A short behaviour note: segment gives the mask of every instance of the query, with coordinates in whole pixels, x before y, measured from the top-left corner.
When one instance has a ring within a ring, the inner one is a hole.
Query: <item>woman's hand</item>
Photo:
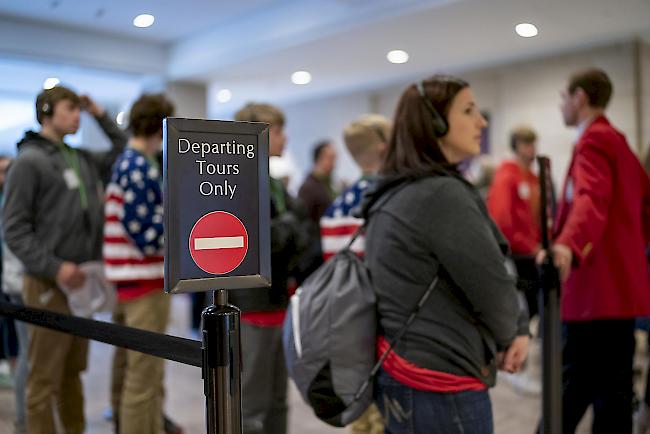
[[[511,373],[515,373],[520,371],[528,354],[529,342],[530,338],[526,335],[516,337],[515,339],[505,352],[500,360],[497,358],[499,369]]]

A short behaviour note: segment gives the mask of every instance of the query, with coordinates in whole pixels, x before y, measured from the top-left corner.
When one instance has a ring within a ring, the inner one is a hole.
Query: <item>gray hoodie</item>
[[[64,177],[64,173],[69,167],[58,144],[52,142],[37,133],[29,131],[18,144],[18,155],[9,170],[5,188],[5,202],[3,210],[4,241],[23,264],[27,273],[42,278],[54,279],[62,262],[69,261],[79,264],[91,260],[100,260],[102,256],[103,212],[103,191],[102,178],[126,144],[127,137],[105,113],[96,119],[112,143],[112,150],[102,153],[92,153],[78,149],[79,171],[87,190],[88,204],[87,211],[83,210],[78,188],[70,188]]]
[[[410,182],[386,202],[370,219],[366,240],[366,258],[376,292],[381,330],[389,341],[394,338],[435,276],[439,276],[438,285],[395,350],[397,354],[416,365],[427,369],[477,378],[489,386],[494,385],[496,369],[496,353],[508,347],[517,335],[528,334],[528,317],[526,309],[505,266],[506,241],[489,217],[482,201],[472,186],[455,176],[433,176]],[[375,196],[382,195],[380,185]],[[370,193],[368,201],[374,199]]]

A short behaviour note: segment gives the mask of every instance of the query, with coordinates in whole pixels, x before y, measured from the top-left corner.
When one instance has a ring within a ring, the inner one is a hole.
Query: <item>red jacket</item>
[[[599,116],[588,126],[575,147],[559,206],[556,228],[556,242],[569,246],[574,254],[574,267],[563,289],[562,298],[562,318],[566,321],[580,321],[602,319],[623,319],[650,315],[650,279],[645,251],[646,246],[650,239],[650,180],[637,158],[630,149],[623,134],[613,128],[604,116]]]
[[[539,212],[540,202],[539,181],[537,176],[530,171],[523,169],[516,161],[505,161],[497,170],[488,193],[487,202],[488,211],[509,242],[513,255],[534,255],[540,243]]]

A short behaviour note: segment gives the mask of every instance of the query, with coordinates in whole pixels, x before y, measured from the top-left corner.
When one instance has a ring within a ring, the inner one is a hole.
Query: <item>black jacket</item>
[[[496,372],[495,353],[506,348],[518,334],[528,334],[528,319],[524,304],[517,292],[514,279],[505,267],[507,243],[488,215],[484,204],[473,187],[455,175],[425,177],[406,183],[373,214],[371,205],[366,205],[365,213],[371,212],[366,241],[366,257],[377,296],[381,331],[390,341],[401,328],[424,292],[437,274],[440,279],[436,288],[396,349],[396,353],[416,365],[427,369],[477,378],[489,386],[494,385]],[[367,196],[370,202],[386,191],[385,183],[379,183],[376,194]]]
[[[272,196],[271,199],[271,274],[272,284],[270,289],[262,288],[241,289],[230,292],[229,302],[244,311],[271,311],[283,309],[288,305],[288,295],[287,286],[289,277],[299,277],[304,274],[300,268],[300,264],[305,258],[309,247],[312,243],[313,225],[300,201],[293,198],[283,188],[284,200],[286,210],[280,212]]]

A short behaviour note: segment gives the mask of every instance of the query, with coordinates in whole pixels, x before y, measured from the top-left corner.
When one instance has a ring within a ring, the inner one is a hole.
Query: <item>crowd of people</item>
[[[372,277],[378,312],[377,354],[383,354],[433,280],[438,284],[407,332],[384,360],[375,383],[375,403],[349,428],[353,434],[408,433],[493,433],[492,406],[488,392],[501,375],[523,391],[540,394],[539,373],[530,372],[529,348],[540,336],[528,323],[539,313],[539,263],[550,254],[562,280],[563,362],[563,433],[573,433],[589,406],[593,407],[593,433],[642,433],[650,423],[650,400],[641,403],[635,427],[633,421],[633,367],[635,320],[650,316],[650,280],[646,248],[650,240],[650,178],[623,136],[604,115],[614,88],[605,71],[587,68],[570,76],[562,94],[561,111],[565,124],[578,130],[569,167],[557,205],[557,218],[553,225],[542,225],[539,181],[534,165],[539,133],[523,124],[510,133],[511,157],[495,169],[484,195],[464,176],[462,163],[479,155],[486,122],[469,83],[457,77],[437,75],[406,87],[391,119],[368,113],[350,122],[342,132],[345,146],[361,172],[361,178],[340,190],[333,181],[337,155],[336,144],[327,139],[313,146],[313,166],[295,198],[281,179],[270,178],[272,287],[268,290],[237,290],[230,298],[241,310],[243,433],[248,434],[287,434],[287,373],[282,348],[282,327],[290,297],[303,280],[346,245],[365,222],[368,229],[352,244],[352,251],[364,257]],[[162,94],[140,96],[129,111],[128,136],[95,101],[60,85],[38,94],[35,111],[41,130],[24,134],[14,161],[0,157],[0,181],[2,196],[2,291],[13,303],[70,314],[72,293],[85,284],[91,266],[98,263],[115,290],[114,323],[164,333],[170,315],[170,296],[163,293],[164,239],[160,157],[163,119],[174,114],[174,104]],[[87,364],[88,340],[3,318],[1,356],[11,361],[16,402],[16,433],[54,434],[58,425],[68,434],[82,434],[85,428],[82,374]],[[113,360],[110,404],[116,434],[154,434],[183,432],[164,414],[163,359],[117,348]],[[235,120],[269,124],[269,157],[281,157],[286,144],[285,115],[278,107],[264,103],[248,103],[235,114]],[[108,152],[94,153],[65,144],[65,137],[78,131],[82,109],[93,116],[113,145]],[[193,329],[199,329],[198,317],[205,300],[195,296]],[[542,249],[541,231],[552,233],[554,241],[549,252]]]

